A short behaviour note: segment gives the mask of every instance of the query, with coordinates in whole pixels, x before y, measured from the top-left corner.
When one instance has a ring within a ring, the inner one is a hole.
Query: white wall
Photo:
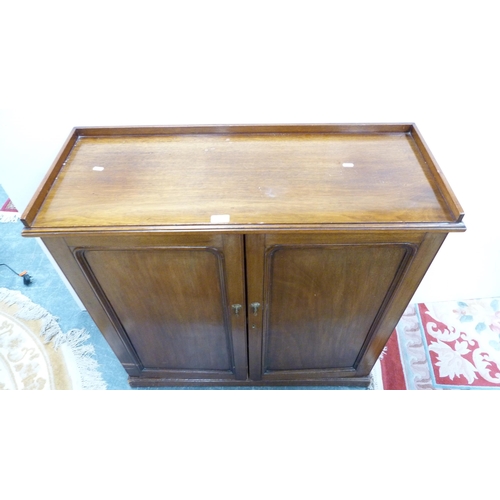
[[[436,0],[417,2],[272,2],[164,2],[165,11],[142,2],[140,11],[120,2],[119,8],[105,8],[109,3],[90,4],[78,12],[79,25],[52,18],[50,2],[24,16],[29,43],[8,52],[0,70],[10,78],[0,78],[0,96],[9,100],[0,104],[0,182],[22,211],[74,125],[198,124],[209,123],[270,123],[415,122],[419,128],[465,210],[468,232],[450,235],[414,297],[415,302],[500,296],[500,238],[497,224],[499,165],[497,153],[500,79],[497,66],[500,37],[495,21],[497,9],[494,1],[450,2]]]

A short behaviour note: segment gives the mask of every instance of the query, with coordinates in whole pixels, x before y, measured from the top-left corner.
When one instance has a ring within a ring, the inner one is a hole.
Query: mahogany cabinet
[[[357,125],[289,125],[166,127],[75,127],[23,215],[23,235],[41,237],[127,371],[132,386],[215,385],[368,385],[371,369],[449,231],[465,231],[462,209],[414,124],[365,124]]]

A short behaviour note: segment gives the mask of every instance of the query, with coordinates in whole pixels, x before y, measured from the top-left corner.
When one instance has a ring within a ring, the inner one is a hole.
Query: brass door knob
[[[257,316],[258,312],[258,308],[259,309],[261,305],[259,302],[255,302],[250,304],[251,308],[254,315],[255,316]]]

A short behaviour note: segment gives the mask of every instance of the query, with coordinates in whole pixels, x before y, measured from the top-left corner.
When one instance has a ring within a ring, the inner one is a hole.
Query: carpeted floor
[[[27,270],[33,281],[29,286],[24,285],[23,279],[12,272],[4,266],[0,266],[0,287],[21,292],[25,296],[48,311],[57,318],[61,330],[65,332],[75,329],[85,329],[90,335],[88,342],[94,346],[96,359],[105,382],[108,389],[130,390],[127,374],[86,311],[81,309],[56,271],[37,240],[33,238],[21,238],[22,222],[10,222],[0,223],[0,235],[2,244],[0,250],[0,263],[5,263],[18,273]],[[0,185],[0,210],[8,196]]]

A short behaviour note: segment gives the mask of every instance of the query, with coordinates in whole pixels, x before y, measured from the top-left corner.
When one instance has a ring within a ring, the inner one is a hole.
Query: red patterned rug
[[[19,214],[17,210],[9,198],[3,204],[0,209],[0,222],[16,222],[19,218]],[[0,204],[1,202],[4,200],[0,200]]]
[[[390,390],[489,389],[500,389],[500,298],[489,298],[460,301],[413,304],[408,307],[392,335],[380,359],[380,366],[379,389]]]

